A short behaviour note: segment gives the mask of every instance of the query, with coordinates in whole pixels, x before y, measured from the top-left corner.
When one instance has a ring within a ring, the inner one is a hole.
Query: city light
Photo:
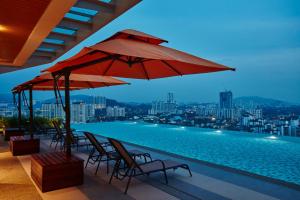
[[[272,135],[272,136],[267,137],[268,139],[272,139],[273,140],[278,139],[278,137]]]

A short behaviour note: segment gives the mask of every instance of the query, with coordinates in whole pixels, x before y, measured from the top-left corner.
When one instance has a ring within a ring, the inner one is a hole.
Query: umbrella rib
[[[163,63],[167,66],[174,71],[179,75],[181,76],[184,74],[181,73],[175,68],[166,61],[165,60],[161,60],[162,64]]]
[[[94,86],[88,81],[86,81],[86,82],[90,88],[94,88]]]
[[[116,59],[117,58],[113,58],[111,62],[110,62],[108,66],[104,72],[103,75],[106,75],[109,70],[112,66]]]
[[[75,70],[80,69],[86,66],[96,64],[100,62],[103,62],[111,59],[112,57],[110,54],[109,56],[101,58],[86,62],[87,63],[83,63],[75,65],[70,66],[66,68],[63,69],[65,70]],[[107,55],[106,53],[105,55]]]
[[[140,62],[142,66],[142,67],[147,79],[149,80],[150,79],[147,71],[145,66],[143,62]]]
[[[102,83],[107,87],[111,86],[110,85],[104,82]]]

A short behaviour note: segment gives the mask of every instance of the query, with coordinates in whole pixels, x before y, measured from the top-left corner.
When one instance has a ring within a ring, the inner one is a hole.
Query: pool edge
[[[300,191],[300,185],[290,182],[261,175],[242,170],[222,165],[213,163],[206,161],[200,160],[193,158],[191,158],[176,154],[161,150],[156,149],[149,147],[128,142],[115,138],[117,139],[125,144],[132,146],[136,146],[136,147],[145,149],[158,153],[167,155],[178,159],[187,160],[191,162],[202,164],[207,166],[216,168],[224,170],[229,172],[236,173],[254,178],[255,178],[275,184],[284,186],[295,190]],[[104,138],[108,138],[106,137],[98,134],[94,134],[98,137]]]

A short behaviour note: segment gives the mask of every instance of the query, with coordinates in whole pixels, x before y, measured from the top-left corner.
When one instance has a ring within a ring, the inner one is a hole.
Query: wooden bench
[[[79,185],[83,184],[83,180],[84,170],[83,166],[84,160],[81,159],[73,155],[68,157],[64,152],[51,152],[53,153],[35,154],[31,156],[31,176],[42,192],[45,192],[63,188]]]
[[[25,129],[24,131],[24,129],[14,128],[4,128],[3,131],[4,139],[5,141],[9,141],[11,136],[24,136]]]
[[[40,139],[29,138],[31,137],[29,136],[11,136],[9,141],[10,151],[12,152],[13,156],[24,155],[28,154],[39,153],[40,149]]]

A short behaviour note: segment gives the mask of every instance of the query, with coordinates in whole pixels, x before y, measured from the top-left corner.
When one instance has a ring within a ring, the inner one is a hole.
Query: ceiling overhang
[[[2,0],[0,8],[0,73],[4,73],[39,65],[49,63],[53,61],[68,51],[77,44],[98,30],[141,1],[141,0],[62,0],[20,0],[16,1],[8,0]]]

